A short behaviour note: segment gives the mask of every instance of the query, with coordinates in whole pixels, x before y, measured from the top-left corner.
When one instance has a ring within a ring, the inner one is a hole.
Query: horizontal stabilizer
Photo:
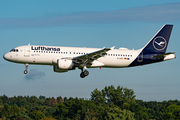
[[[174,52],[170,52],[168,53],[162,54],[152,57],[155,58],[162,58],[167,56],[168,55],[176,53]]]

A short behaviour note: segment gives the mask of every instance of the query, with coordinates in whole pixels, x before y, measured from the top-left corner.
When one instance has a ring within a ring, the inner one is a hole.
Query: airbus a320
[[[25,67],[24,74],[28,73],[27,69],[29,64],[46,65],[52,65],[53,67],[54,72],[58,72],[60,73],[67,72],[70,70],[74,70],[77,68],[81,69],[80,77],[83,78],[89,75],[87,68],[105,67],[110,68],[120,68],[137,66],[160,62],[172,59],[176,58],[175,57],[174,52],[170,52],[166,53],[166,51],[171,33],[173,26],[174,25],[164,25],[144,47],[138,50],[131,50],[124,48],[114,49],[114,47],[108,48],[92,48],[68,47],[52,46],[32,45],[28,44],[30,45],[21,46],[13,48],[10,52],[4,54],[3,58],[8,61],[16,63],[25,64]]]

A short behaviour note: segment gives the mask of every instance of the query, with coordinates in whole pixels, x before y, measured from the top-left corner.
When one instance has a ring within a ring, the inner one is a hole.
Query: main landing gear
[[[24,74],[27,74],[28,73],[27,68],[28,70],[28,64],[25,64],[25,66],[26,70],[24,70]]]
[[[82,67],[81,71],[82,71],[80,75],[81,78],[83,78],[89,75],[89,73],[85,68],[84,72]]]

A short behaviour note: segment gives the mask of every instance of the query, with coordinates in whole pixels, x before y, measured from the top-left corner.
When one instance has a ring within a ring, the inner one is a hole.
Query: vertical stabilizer
[[[156,34],[144,47],[143,50],[143,52],[148,53],[165,53],[168,45],[169,40],[173,26],[174,25],[164,25]]]

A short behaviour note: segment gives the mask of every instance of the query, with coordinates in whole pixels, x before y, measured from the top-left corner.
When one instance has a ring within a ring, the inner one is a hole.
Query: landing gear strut
[[[24,74],[27,74],[28,73],[27,68],[28,70],[28,64],[25,64],[25,66],[26,70],[24,70]]]
[[[89,75],[89,73],[86,69],[86,67],[84,71],[83,72],[83,68],[80,70],[82,71],[80,75],[81,78],[83,78]]]

